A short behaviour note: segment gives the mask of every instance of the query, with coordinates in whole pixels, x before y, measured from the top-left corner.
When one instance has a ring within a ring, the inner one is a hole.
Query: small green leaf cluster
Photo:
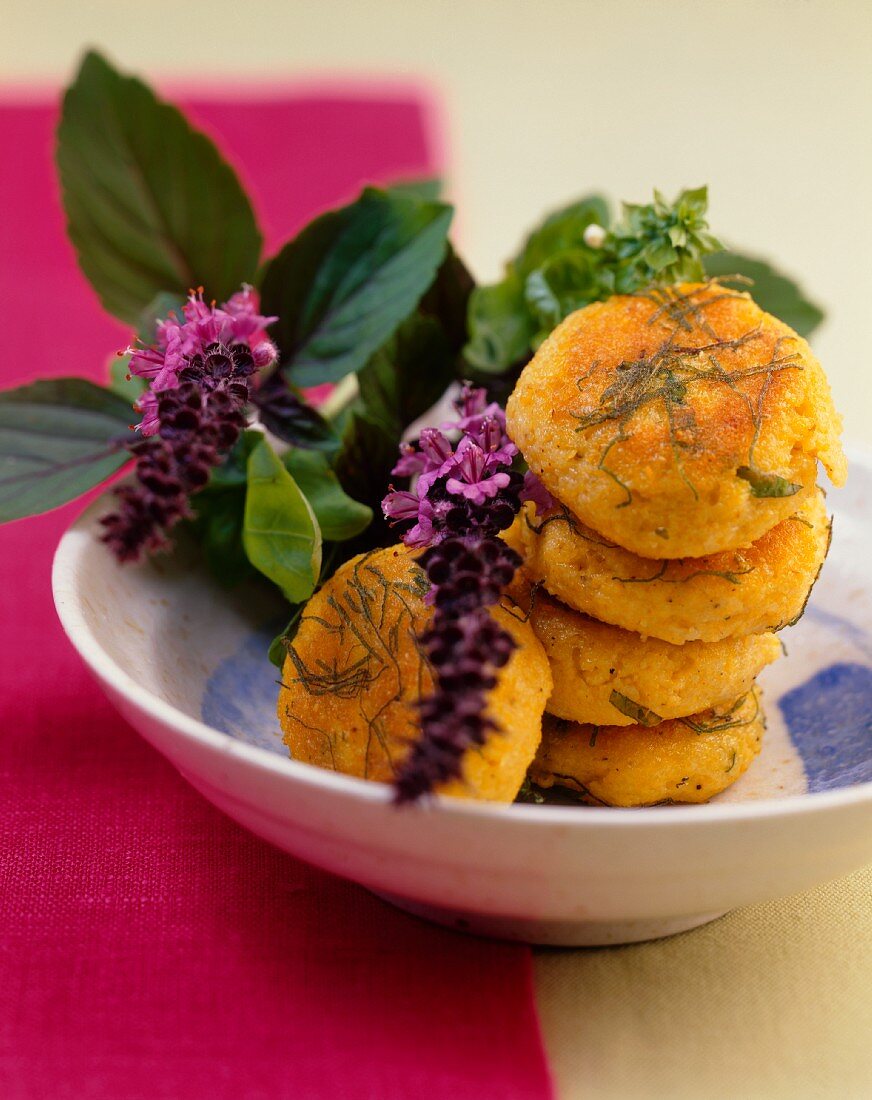
[[[609,233],[602,250],[605,283],[611,293],[631,294],[653,283],[695,282],[705,278],[703,258],[708,254],[722,250],[724,246],[709,232],[706,218],[708,202],[707,187],[682,191],[673,203],[669,203],[660,192],[655,190],[653,203],[645,205],[623,204],[624,217]]]
[[[578,309],[617,293],[634,294],[652,285],[733,277],[753,285],[755,298],[762,308],[780,317],[803,335],[808,335],[824,317],[820,309],[806,298],[796,283],[764,262],[727,250],[709,231],[707,221],[707,187],[682,191],[672,204],[657,190],[652,203],[644,205],[624,204],[622,217],[613,223],[606,200],[594,194],[551,214],[530,234],[498,283],[475,288],[469,304],[469,340],[463,352],[473,372],[484,378],[518,370],[563,318]],[[586,233],[590,226],[598,226],[598,234]]]

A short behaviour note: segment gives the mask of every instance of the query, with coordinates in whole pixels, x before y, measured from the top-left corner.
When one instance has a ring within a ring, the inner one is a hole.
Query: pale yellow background
[[[869,440],[872,396],[872,5],[868,0],[619,0],[597,3],[587,0],[369,0],[365,3],[331,0],[172,0],[0,0],[0,78],[4,82],[66,77],[85,43],[106,48],[121,64],[174,80],[200,76],[287,79],[335,75],[424,80],[445,104],[440,126],[448,153],[450,193],[460,202],[459,244],[480,278],[493,277],[528,225],[546,209],[593,187],[630,200],[645,199],[654,185],[670,193],[685,185],[710,184],[712,224],[725,239],[777,258],[828,308],[829,320],[814,342],[829,374],[851,438]],[[537,982],[546,1039],[562,1097],[872,1098],[872,878],[867,874],[798,898],[732,915],[707,929],[658,944],[611,951],[539,953]]]

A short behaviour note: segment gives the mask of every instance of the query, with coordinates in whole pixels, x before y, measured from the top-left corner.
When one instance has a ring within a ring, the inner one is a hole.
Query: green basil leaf
[[[346,492],[355,499],[366,503],[372,508],[374,516],[373,534],[377,536],[387,528],[382,521],[381,502],[385,494],[390,477],[390,472],[398,459],[398,438],[361,406],[352,410],[346,420],[343,435],[342,447],[335,464],[335,469],[340,482]]]
[[[14,390],[0,392],[0,522],[45,512],[71,500],[97,485],[121,467],[131,456],[124,446],[136,438],[130,427],[134,415],[129,402],[110,390],[76,377],[40,381]]]
[[[468,311],[469,341],[464,349],[464,358],[475,372],[486,375],[501,374],[529,358],[533,349],[567,313],[560,314],[560,299],[572,292],[572,310],[595,299],[601,295],[600,287],[585,274],[581,285],[593,287],[587,297],[563,282],[559,294],[549,286],[549,279],[542,268],[555,264],[564,253],[594,258],[594,251],[584,244],[584,231],[591,224],[607,226],[609,221],[608,205],[601,196],[591,195],[552,213],[528,236],[517,256],[508,266],[504,278],[496,284],[476,288],[471,294]]]
[[[748,482],[753,496],[759,498],[781,498],[794,495],[802,488],[801,484],[791,483],[777,474],[764,472],[750,466],[742,466],[737,469],[737,476]]]
[[[434,202],[439,200],[443,189],[443,182],[438,176],[416,180],[401,181],[393,184],[387,189],[389,192],[407,196],[424,201]]]
[[[656,725],[663,721],[663,718],[651,710],[632,700],[614,689],[610,695],[610,704],[623,714],[639,724],[648,727]]]
[[[468,337],[467,320],[469,299],[476,282],[449,242],[447,253],[434,281],[421,300],[418,313],[436,319],[442,327],[452,351],[456,354],[461,351]]]
[[[208,298],[225,299],[256,273],[262,241],[249,200],[233,171],[206,135],[192,128],[176,108],[161,101],[138,79],[120,74],[101,55],[89,51],[65,96],[58,133],[57,160],[69,233],[81,267],[108,311],[128,323],[137,324],[143,311],[161,291],[184,295],[191,287],[205,286]]]
[[[261,386],[254,396],[261,423],[276,437],[293,445],[333,453],[338,449],[340,440],[333,426],[314,408],[308,403],[300,392],[288,382],[280,372],[276,372]]]
[[[464,358],[474,371],[484,374],[498,374],[529,357],[537,326],[527,307],[524,278],[513,269],[501,282],[493,285],[476,287],[470,296],[468,315],[469,340],[464,349]]]
[[[525,284],[525,297],[528,310],[539,326],[532,342],[534,347],[538,347],[561,321],[571,313],[594,300],[599,296],[599,285],[594,264],[591,260],[589,250],[570,249],[556,255],[528,275]]]
[[[196,517],[191,521],[191,526],[209,569],[222,586],[233,587],[249,576],[254,574],[254,569],[247,557],[243,543],[243,535],[246,492],[242,485],[235,488],[220,491],[204,490],[195,495],[190,501]]]
[[[282,456],[282,462],[308,501],[316,517],[323,539],[331,541],[344,541],[354,537],[367,528],[373,517],[372,510],[364,504],[359,503],[346,494],[324,455],[316,451],[294,448]]]
[[[369,416],[384,426],[387,432],[394,436],[398,446],[404,430],[433,406],[445,392],[454,377],[452,350],[442,327],[434,318],[415,314],[400,325],[396,332],[372,357],[358,375],[360,398]]]
[[[355,203],[317,218],[267,264],[262,281],[262,308],[280,319],[271,329],[281,353],[283,371],[296,385],[305,386],[337,381],[349,373],[358,371],[409,315],[433,281],[446,252],[446,236],[453,212],[450,206],[395,193],[366,189]]]
[[[321,563],[322,543],[320,530],[311,506],[266,439],[262,439],[253,449],[248,460],[248,483],[244,511],[243,544],[248,559],[255,568],[279,586],[288,600],[293,603],[301,602],[311,595],[319,578]]]
[[[610,219],[608,204],[602,196],[596,194],[587,196],[551,213],[528,237],[513,265],[524,277],[561,252],[583,248],[583,231],[592,224],[608,227]]]
[[[706,273],[709,277],[725,278],[729,282],[729,276],[734,275],[751,280],[750,292],[756,303],[767,312],[777,317],[796,331],[800,336],[807,337],[820,325],[825,315],[823,309],[809,299],[796,281],[776,269],[767,261],[732,251],[722,251],[706,257],[704,261]]]
[[[723,245],[707,230],[707,187],[684,190],[671,204],[659,191],[654,191],[654,201],[649,204],[624,204],[622,220],[612,228],[599,255],[607,276],[604,285],[611,292],[633,294],[653,282],[670,284],[685,281],[698,281],[706,275],[702,260],[706,254],[722,249]]]

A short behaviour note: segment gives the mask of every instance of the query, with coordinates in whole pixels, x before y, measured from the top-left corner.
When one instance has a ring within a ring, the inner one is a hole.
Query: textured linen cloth
[[[156,1100],[282,1098],[541,1100],[551,1095],[532,995],[529,951],[465,938],[406,917],[356,887],[301,864],[247,834],[206,803],[110,709],[63,636],[50,604],[49,563],[60,534],[81,504],[0,529],[0,1094],[6,1100]],[[103,378],[106,357],[127,341],[125,332],[103,315],[65,243],[51,164],[53,108],[0,105],[0,140],[6,156],[0,179],[0,292],[3,326],[0,384],[7,386],[41,376],[79,374]],[[196,104],[191,115],[215,133],[247,178],[272,247],[319,209],[350,196],[361,181],[421,173],[433,165],[419,107],[415,102],[296,99],[260,103],[250,99]]]
[[[537,997],[548,1052],[562,1100],[780,1100],[869,1100],[872,1089],[872,868],[803,894],[739,910],[701,928],[664,940],[626,947],[575,951],[538,951],[535,964]]]

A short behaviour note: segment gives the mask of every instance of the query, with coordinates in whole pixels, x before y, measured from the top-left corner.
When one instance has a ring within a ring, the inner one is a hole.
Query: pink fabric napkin
[[[53,548],[79,504],[41,518],[0,528],[0,1092],[6,1100],[159,1100],[272,1098],[386,1098],[539,1100],[551,1094],[532,995],[529,951],[462,937],[403,916],[356,887],[301,864],[245,833],[202,799],[110,709],[62,635],[50,604],[49,571]],[[6,386],[35,377],[78,373],[101,379],[106,358],[127,335],[101,312],[65,241],[51,163],[54,107],[0,105],[0,144],[6,155],[0,182],[1,385]],[[348,197],[361,182],[424,172],[433,165],[419,105],[412,98],[294,98],[198,103],[191,110],[240,166],[254,193],[272,246],[319,209]]]

